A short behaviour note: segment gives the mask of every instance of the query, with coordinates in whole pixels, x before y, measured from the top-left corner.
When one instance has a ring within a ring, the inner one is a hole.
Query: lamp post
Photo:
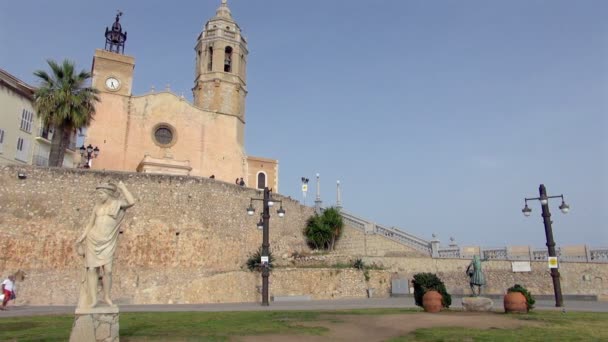
[[[95,158],[99,155],[100,150],[97,146],[93,147],[90,143],[86,148],[83,144],[80,148],[80,153],[82,158],[86,158],[87,160],[85,165],[84,168],[90,168],[90,161]]]
[[[303,198],[304,199],[303,204],[306,205],[306,198],[308,187],[308,185],[309,179],[305,177],[301,177],[302,186],[302,190]]]
[[[316,198],[314,204],[315,202],[315,213],[319,215],[321,214],[321,210],[322,202],[320,192],[320,174],[318,173],[316,173]]]
[[[268,187],[264,187],[263,199],[255,198],[250,198],[250,204],[247,210],[247,214],[251,216],[256,212],[253,206],[253,201],[263,201],[263,211],[261,217],[261,221],[257,224],[258,228],[262,225],[263,234],[262,253],[261,257],[262,271],[262,306],[269,306],[269,281],[268,283],[269,275],[269,246],[270,248],[269,239],[270,207],[274,206],[275,202],[279,202],[281,205],[277,211],[278,217],[283,218],[285,214],[285,211],[282,207],[282,200],[272,200],[271,191]]]
[[[564,214],[568,213],[570,208],[564,201],[563,195],[553,196],[547,196],[547,192],[544,184],[540,184],[539,191],[540,197],[534,198],[525,198],[525,206],[522,210],[522,212],[526,217],[530,216],[532,210],[528,207],[527,202],[530,200],[537,200],[541,202],[542,214],[543,219],[548,250],[548,256],[554,258],[556,257],[555,242],[553,237],[551,215],[548,204],[550,198],[561,198],[562,202],[559,208]],[[563,301],[560,280],[560,275],[556,264],[555,267],[551,267],[551,275],[553,283],[555,297],[556,307],[563,307]]]
[[[336,207],[339,211],[340,210],[342,209],[341,192],[340,183],[341,185],[340,180],[337,180],[336,183],[337,190],[336,195]]]

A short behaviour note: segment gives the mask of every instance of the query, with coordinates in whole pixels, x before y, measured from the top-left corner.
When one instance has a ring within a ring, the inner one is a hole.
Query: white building
[[[0,165],[7,164],[30,164],[40,166],[48,166],[48,158],[50,150],[50,141],[52,137],[52,128],[44,127],[36,115],[33,104],[33,95],[36,89],[0,68]],[[80,160],[79,150],[76,146],[76,134],[74,133],[64,158],[63,167],[75,167]]]

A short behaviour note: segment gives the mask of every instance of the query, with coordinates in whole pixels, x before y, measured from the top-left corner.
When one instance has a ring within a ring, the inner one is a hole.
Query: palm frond
[[[86,86],[91,77],[90,73],[84,70],[75,74],[75,64],[71,61],[65,60],[60,64],[50,58],[47,62],[51,73],[41,70],[35,71],[34,75],[40,80],[40,86],[34,94],[34,104],[38,115],[44,123],[54,125],[59,131],[64,132],[89,126],[95,113],[95,104],[99,102],[98,91],[91,87]],[[57,155],[54,149],[66,146],[67,143],[51,145],[51,155]],[[53,161],[58,164],[50,166],[61,166],[63,156],[63,152],[60,152],[61,161]]]

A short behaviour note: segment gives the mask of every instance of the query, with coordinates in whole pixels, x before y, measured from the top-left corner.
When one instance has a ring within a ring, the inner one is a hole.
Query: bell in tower
[[[198,38],[195,48],[196,53],[195,76],[193,91],[194,105],[208,111],[232,115],[237,117],[244,123],[246,88],[247,40],[242,36],[240,27],[233,18],[226,0],[222,0],[215,14],[204,26]]]
[[[106,28],[105,34],[106,40],[105,46],[105,50],[117,53],[124,54],[124,46],[127,39],[127,32],[122,33],[122,28],[119,22],[120,17],[123,13],[119,10],[111,29]]]

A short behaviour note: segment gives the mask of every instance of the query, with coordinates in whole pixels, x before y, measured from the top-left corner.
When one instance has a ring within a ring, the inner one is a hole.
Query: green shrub
[[[525,296],[528,310],[530,310],[534,308],[535,300],[532,294],[524,287],[518,284],[513,285],[515,286],[509,288],[506,292],[519,292],[523,294]]]
[[[313,249],[323,249],[331,251],[334,250],[335,243],[341,237],[343,226],[343,222],[342,217],[338,209],[331,207],[324,210],[322,214],[309,217],[306,226],[303,230],[303,234],[309,247]]]
[[[366,268],[363,272],[364,277],[366,282],[370,282],[369,281],[371,277],[369,273],[369,269]]]
[[[355,260],[353,264],[353,268],[355,268],[359,270],[362,270],[367,267],[361,258],[359,258]]]
[[[258,247],[260,248],[255,252],[249,255],[248,259],[246,263],[247,267],[250,271],[261,271],[262,268],[261,265],[262,247]],[[269,260],[269,270],[273,270],[273,264],[275,259],[274,256],[270,250],[268,254]]]
[[[431,273],[419,273],[414,275],[413,283],[414,289],[415,304],[422,307],[423,297],[426,292],[430,290],[434,290],[439,292],[442,296],[442,303],[443,307],[448,308],[451,304],[451,295],[448,293],[444,284],[435,274]]]

